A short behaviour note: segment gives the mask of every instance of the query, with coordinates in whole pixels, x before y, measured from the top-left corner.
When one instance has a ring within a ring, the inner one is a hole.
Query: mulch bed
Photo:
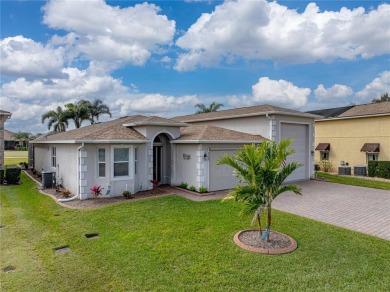
[[[287,235],[279,232],[273,231],[270,232],[269,241],[260,239],[259,230],[244,230],[235,234],[234,239],[235,243],[242,248],[246,250],[258,253],[269,254],[281,254],[288,253],[294,251],[297,247],[296,241]]]

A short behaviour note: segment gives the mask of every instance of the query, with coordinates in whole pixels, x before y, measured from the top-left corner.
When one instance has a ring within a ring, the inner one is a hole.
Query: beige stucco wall
[[[330,148],[329,159],[332,163],[335,173],[341,161],[348,162],[351,167],[359,165],[366,165],[366,153],[360,151],[364,143],[380,143],[380,149],[379,160],[390,161],[390,115],[386,116],[370,117],[345,119],[340,119],[316,121],[315,126],[315,146],[319,143],[331,143]],[[320,151],[315,151],[315,161],[320,162]]]

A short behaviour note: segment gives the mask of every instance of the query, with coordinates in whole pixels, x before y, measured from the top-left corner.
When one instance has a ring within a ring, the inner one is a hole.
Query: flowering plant
[[[101,186],[95,185],[91,188],[92,193],[95,197],[100,196],[102,193],[103,188]]]

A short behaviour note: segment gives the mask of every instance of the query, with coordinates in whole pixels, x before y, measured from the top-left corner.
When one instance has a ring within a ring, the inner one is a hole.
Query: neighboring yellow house
[[[366,166],[369,160],[373,160],[390,161],[390,102],[383,102],[381,103],[369,104],[345,107],[335,116],[327,117],[327,113],[335,112],[334,109],[321,110],[310,112],[312,113],[325,116],[324,118],[315,122],[315,146],[316,144],[315,158],[316,164],[323,160],[328,160],[333,165],[333,172],[337,172],[339,166],[350,165],[352,174],[354,174],[354,166]]]

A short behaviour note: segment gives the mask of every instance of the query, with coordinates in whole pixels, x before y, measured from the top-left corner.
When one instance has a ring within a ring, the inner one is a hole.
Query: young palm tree
[[[246,145],[236,155],[231,157],[227,155],[218,160],[217,164],[223,164],[228,165],[234,168],[236,176],[241,184],[234,187],[233,190],[225,199],[234,199],[235,201],[244,203],[244,208],[240,214],[254,214],[254,220],[257,219],[259,225],[260,235],[263,240],[266,236],[268,242],[271,226],[272,212],[272,201],[279,195],[290,190],[296,194],[301,194],[300,188],[296,185],[282,185],[286,178],[294,171],[302,165],[296,162],[286,163],[286,158],[295,152],[290,146],[294,139],[282,139],[279,144],[273,141],[264,140],[260,146],[250,145]],[[265,234],[262,234],[260,216],[263,208],[267,210],[267,224]]]
[[[49,120],[48,125],[48,126],[49,131],[53,125],[54,132],[55,131],[57,131],[64,132],[68,126],[68,119],[65,111],[63,111],[62,107],[58,106],[56,110],[52,110],[43,114],[41,118],[42,123],[44,123],[47,118]]]
[[[27,141],[29,141],[31,136],[31,133],[19,131],[18,133],[13,134],[13,138],[19,142],[19,147],[27,147]]]
[[[92,121],[91,120],[88,107],[84,104],[82,104],[78,103],[78,104],[69,103],[65,105],[66,109],[65,114],[67,118],[68,119],[72,119],[74,122],[76,128],[80,128],[82,124],[83,121],[88,120]]]
[[[219,103],[217,104],[216,102],[212,102],[209,106],[207,106],[201,103],[195,105],[195,108],[199,109],[195,112],[198,113],[196,114],[201,113],[215,112],[217,111],[222,107],[224,107],[224,105]]]
[[[90,101],[86,100],[82,100],[78,103],[80,104],[84,104],[89,110],[90,119],[91,123],[92,124],[96,123],[99,119],[100,115],[104,114],[108,114],[111,119],[112,115],[108,106],[109,105],[104,104],[102,100],[98,98],[97,98],[91,103]]]

